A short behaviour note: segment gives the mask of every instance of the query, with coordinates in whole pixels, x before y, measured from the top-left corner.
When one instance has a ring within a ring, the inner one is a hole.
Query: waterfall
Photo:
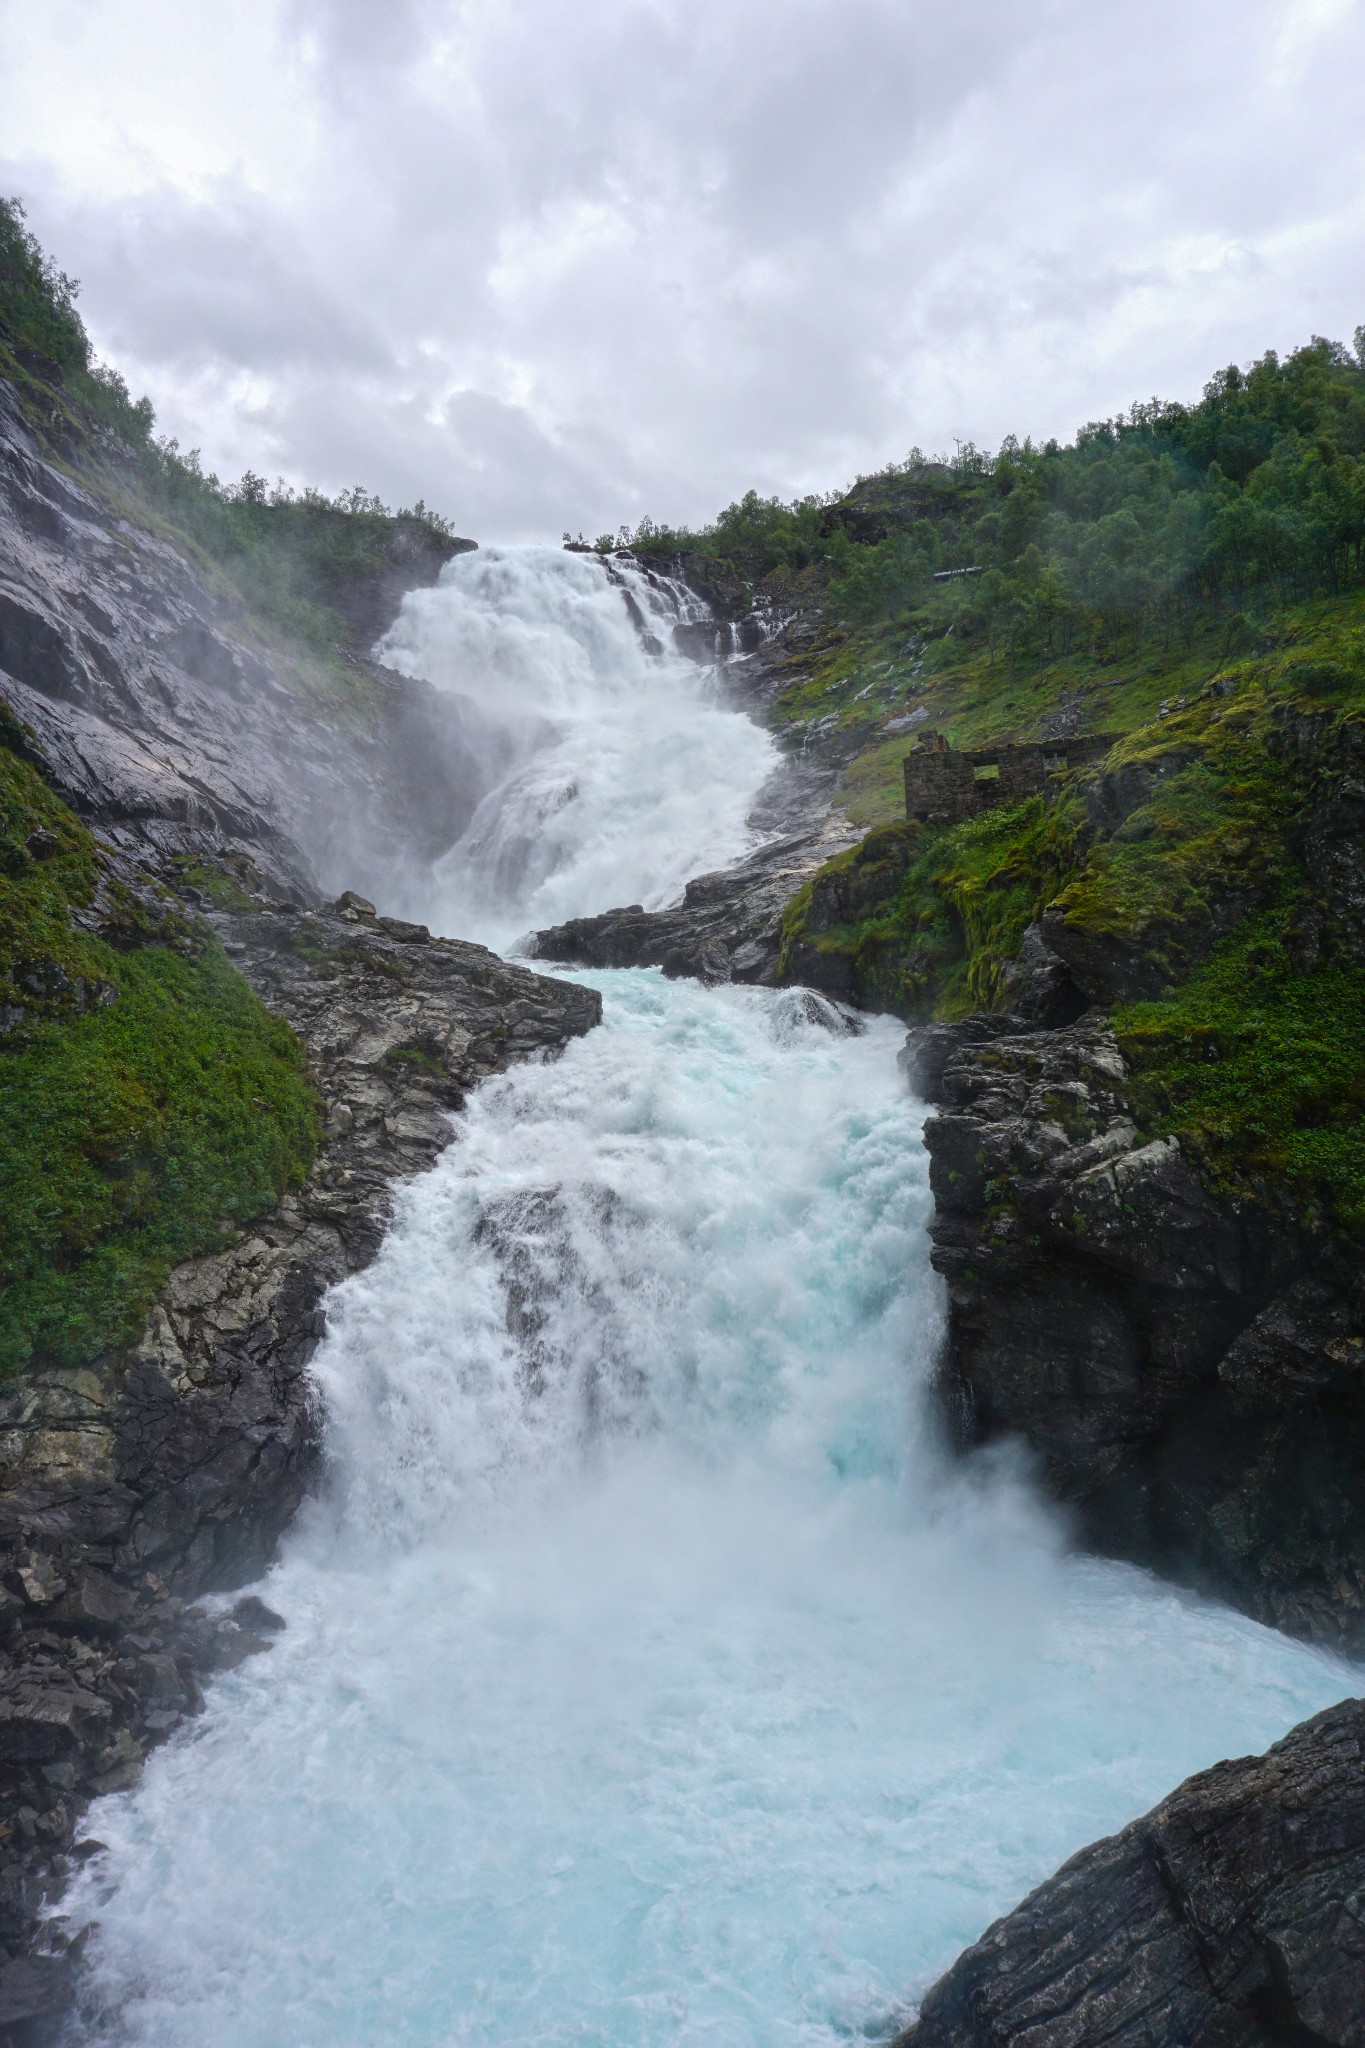
[[[274,1649],[213,1684],[205,1713],[152,1757],[140,1785],[100,1801],[90,1828],[106,1846],[79,1879],[73,1910],[93,1914],[84,2041],[154,2048],[583,2048],[799,2048],[879,2037],[967,1941],[1083,1843],[1133,1817],[1195,1767],[1266,1742],[1349,1687],[1334,1660],[1125,1567],[1080,1558],[1009,1461],[957,1468],[941,1453],[926,1400],[943,1304],[926,1252],[930,1201],[920,1118],[895,1065],[901,1029],[882,1018],[855,1032],[819,998],[622,973],[584,975],[605,997],[601,1029],[475,1090],[437,1167],[399,1194],[394,1228],[373,1267],[336,1290],[315,1371],[327,1418],[328,1476],[260,1590],[289,1623]],[[409,602],[389,652],[484,692],[518,753],[439,881],[496,925],[660,894],[736,838],[767,752],[688,672],[650,649],[598,566],[507,552]]]
[[[695,646],[701,607],[680,585],[623,562],[543,547],[493,548],[455,557],[433,588],[411,594],[379,652],[387,663],[471,700],[484,753],[486,792],[465,834],[427,874],[409,877],[400,892],[404,910],[443,930],[504,946],[527,929],[634,900],[654,909],[678,897],[689,877],[732,861],[746,849],[748,808],[778,756],[768,737],[718,699],[714,672],[679,650]]]

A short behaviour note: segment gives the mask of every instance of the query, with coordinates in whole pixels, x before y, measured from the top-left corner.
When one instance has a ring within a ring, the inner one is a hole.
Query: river
[[[108,1846],[81,1878],[75,1908],[95,1912],[84,2041],[192,2048],[793,2047],[883,2037],[956,1952],[1078,1846],[1135,1816],[1195,1767],[1263,1745],[1352,1687],[1334,1660],[1128,1568],[1078,1557],[1010,1460],[955,1466],[938,1445],[925,1395],[941,1327],[920,1111],[896,1067],[902,1027],[874,1018],[859,1032],[799,993],[700,986],[624,971],[583,976],[604,993],[604,1025],[555,1060],[521,1067],[476,1090],[441,1161],[401,1194],[395,1226],[374,1266],[336,1291],[315,1369],[327,1419],[328,1477],[259,1590],[289,1623],[274,1649],[213,1684],[205,1713],[153,1756],[139,1786],[98,1803],[89,1830]],[[743,851],[748,804],[774,763],[770,743],[723,703],[702,670],[650,650],[598,566],[545,549],[463,556],[404,611],[389,656],[473,697],[498,742],[487,795],[463,843],[408,890],[437,925],[507,945],[527,926],[625,901],[664,902],[695,872]],[[662,640],[668,600],[638,584],[631,593]]]

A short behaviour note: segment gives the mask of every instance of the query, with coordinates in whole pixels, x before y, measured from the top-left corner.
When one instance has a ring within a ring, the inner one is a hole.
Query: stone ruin
[[[1000,745],[981,749],[954,749],[940,733],[925,729],[903,763],[907,819],[933,825],[957,824],[985,810],[1016,803],[1034,794],[1050,795],[1049,786],[1058,775],[1103,757],[1120,735],[1103,733],[1030,743]]]

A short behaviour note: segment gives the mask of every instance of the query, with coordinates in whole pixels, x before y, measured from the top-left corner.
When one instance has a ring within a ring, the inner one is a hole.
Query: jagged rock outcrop
[[[1128,1100],[1126,1064],[1105,1022],[1087,1017],[1061,1030],[1021,1032],[1004,1016],[911,1030],[906,1056],[915,1085],[939,1107],[925,1128],[936,1205],[933,1261],[949,1282],[949,1340],[940,1383],[956,1435],[964,1447],[1015,1436],[1033,1448],[1044,1487],[1072,1509],[1084,1541],[1105,1552],[1147,1563],[1216,1592],[1260,1619],[1327,1644],[1365,1648],[1365,1305],[1358,1265],[1329,1236],[1316,1237],[1269,1205],[1214,1196],[1173,1137],[1143,1141]]]
[[[137,1345],[88,1369],[40,1371],[0,1397],[0,1823],[8,1852],[0,1876],[0,1948],[20,1948],[45,1888],[61,1880],[86,1799],[131,1781],[145,1750],[199,1703],[202,1675],[264,1645],[271,1621],[258,1602],[213,1623],[187,1602],[259,1575],[318,1467],[319,1434],[305,1368],[325,1325],[319,1304],[327,1287],[372,1259],[387,1223],[393,1184],[427,1167],[450,1138],[450,1115],[470,1085],[529,1053],[553,1050],[600,1019],[597,993],[510,965],[484,950],[379,916],[358,896],[317,911],[261,899],[252,911],[213,917],[230,955],[266,1002],[301,1032],[326,1115],[325,1140],[305,1184],[229,1249],[176,1268]],[[15,1987],[0,1973],[0,2013]],[[57,1999],[61,1978],[39,1974]],[[239,859],[241,882],[260,881]]]
[[[750,828],[764,840],[754,852],[729,868],[688,881],[680,904],[651,912],[635,904],[532,933],[528,950],[533,958],[599,967],[659,966],[670,977],[692,976],[711,983],[732,981],[770,986],[776,985],[783,913],[792,897],[823,864],[859,836],[832,804],[830,772],[787,762],[771,778],[750,816]]]
[[[1189,1779],[1144,1818],[1084,1850],[969,1949],[923,2000],[918,2021],[900,2036],[895,2048],[1311,2048],[1360,2048],[1365,2042],[1365,1700],[1348,1700],[1302,1724],[1264,1755],[1220,1764]]]

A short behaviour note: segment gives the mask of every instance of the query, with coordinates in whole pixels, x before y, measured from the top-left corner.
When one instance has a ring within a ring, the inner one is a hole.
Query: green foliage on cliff
[[[1233,1193],[1273,1182],[1322,1207],[1347,1228],[1365,1229],[1365,966],[1345,958],[1307,965],[1296,947],[1292,911],[1249,916],[1177,990],[1163,1000],[1124,1006],[1114,1016],[1119,1042],[1137,1077],[1132,1097],[1147,1130],[1177,1133],[1221,1186]]]
[[[312,488],[297,492],[248,471],[236,484],[204,472],[196,449],[183,454],[176,441],[156,437],[150,400],[133,400],[121,375],[96,361],[76,303],[79,285],[53,265],[27,227],[19,201],[0,199],[0,374],[14,383],[36,428],[123,512],[174,537],[227,578],[264,624],[326,659],[346,652],[364,619],[355,599],[368,578],[414,562],[431,575],[454,548],[452,526],[422,503],[394,512],[359,485],[332,498]]]
[[[1354,597],[1365,582],[1365,327],[1350,348],[1317,336],[1297,351],[1218,371],[1193,405],[1153,400],[1081,429],[1071,444],[1009,439],[994,454],[964,444],[950,457],[929,460],[918,451],[840,495],[783,504],[748,494],[699,532],[643,524],[623,538],[648,560],[677,560],[699,585],[736,610],[756,602],[775,615],[800,607],[813,627],[788,654],[767,717],[804,748],[842,765],[841,799],[855,823],[876,827],[902,816],[899,770],[907,719],[919,713],[958,746],[1046,737],[1057,731],[1129,730],[1153,720],[1162,704],[1195,697],[1222,664],[1272,649],[1294,609]]]
[[[1365,936],[1355,898],[1365,887],[1365,858],[1354,792],[1365,750],[1365,603],[1353,597],[1285,611],[1276,623],[1274,650],[1225,663],[1199,696],[1121,737],[1101,764],[1071,776],[1050,806],[1037,799],[940,830],[906,823],[878,830],[819,873],[789,907],[784,926],[783,973],[914,1019],[1009,1005],[1008,965],[1028,925],[1037,922],[1095,1006],[1110,1011],[1137,1076],[1134,1102],[1151,1132],[1177,1131],[1223,1187],[1246,1190],[1272,1183],[1352,1228],[1365,1227]],[[1336,834],[1338,867],[1311,842]]]
[[[266,1210],[305,1172],[318,1142],[317,1110],[300,1047],[287,1027],[266,1011],[205,929],[192,926],[153,892],[101,877],[99,852],[91,836],[21,757],[22,734],[7,714],[0,723],[0,1214],[0,1376],[45,1362],[80,1364],[134,1336],[170,1264],[223,1243],[235,1228]],[[82,931],[71,916],[98,903],[99,932]]]
[[[793,899],[784,916],[780,977],[811,982],[863,1004],[910,1018],[958,1016],[997,1002],[1004,969],[1048,901],[1076,869],[1079,814],[1070,801],[1049,808],[1037,797],[1015,807],[994,811],[952,828],[932,829],[909,823],[881,828],[829,864]]]

